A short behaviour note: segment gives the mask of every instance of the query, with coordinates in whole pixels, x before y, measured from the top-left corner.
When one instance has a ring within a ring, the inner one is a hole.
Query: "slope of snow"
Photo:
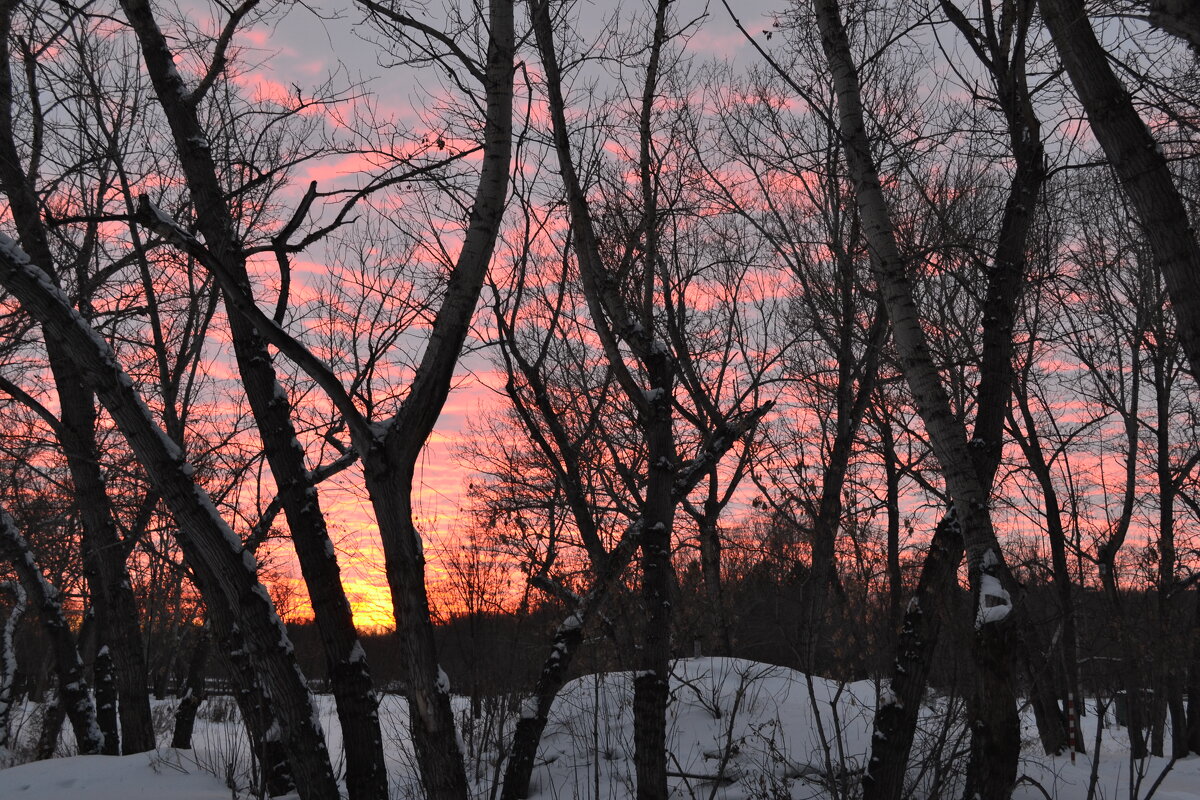
[[[840,685],[816,677],[811,680],[791,669],[734,659],[704,658],[677,661],[672,678],[668,719],[669,773],[677,797],[742,798],[784,796],[792,789],[806,788],[805,797],[828,781],[853,782],[854,773],[863,766],[875,697],[874,685],[868,682]],[[584,676],[567,685],[556,702],[539,754],[543,765],[534,773],[533,796],[548,798],[633,796],[632,673]],[[820,709],[820,725],[815,724],[814,708]]]

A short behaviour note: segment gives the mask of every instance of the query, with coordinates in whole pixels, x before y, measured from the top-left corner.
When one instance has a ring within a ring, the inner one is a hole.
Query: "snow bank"
[[[669,768],[674,797],[707,797],[716,788],[715,797],[730,800],[757,797],[809,796],[833,782],[854,782],[869,741],[876,689],[872,682],[840,684],[776,666],[730,658],[699,658],[675,661],[671,680],[668,725]],[[585,676],[566,685],[555,703],[540,750],[532,788],[532,798],[594,797],[599,786],[601,797],[633,797],[632,672]]]
[[[75,798],[90,800],[229,800],[232,792],[222,781],[195,766],[183,751],[167,750],[120,757],[92,755],[33,762],[0,771],[0,798],[7,800],[69,800]]]
[[[700,658],[674,662],[668,723],[672,796],[681,800],[804,799],[859,796],[857,788],[867,758],[876,696],[875,682],[838,683],[779,667],[736,659]],[[168,750],[119,758],[99,756],[64,758],[0,770],[0,800],[211,800],[247,797],[248,753],[234,703],[226,696],[207,700],[198,717],[194,752]],[[566,685],[553,707],[533,777],[531,800],[630,800],[635,796],[632,724],[632,672],[582,676]],[[1013,800],[1085,800],[1088,796],[1091,755],[1048,757],[1041,755],[1031,714],[1023,715],[1024,752]],[[1127,731],[1115,726],[1111,709],[1103,726],[1096,798],[1145,797],[1168,760],[1131,761]],[[515,699],[509,703],[507,723],[473,719],[467,698],[452,698],[466,744],[474,798],[489,798],[499,774],[496,733],[511,730],[521,707]],[[406,702],[396,695],[384,695],[380,709],[393,799],[404,800],[421,795],[409,736]],[[933,697],[922,704],[917,751],[942,745],[948,753],[961,752],[966,743],[961,722],[961,703]],[[1179,760],[1155,794],[1155,800],[1200,800],[1200,757]],[[914,766],[915,797],[926,797],[935,785],[946,798],[960,795],[953,776]],[[336,764],[342,741],[331,697],[320,696],[317,704]],[[1089,750],[1094,745],[1098,720],[1093,700],[1081,725]],[[942,763],[961,771],[964,759],[948,756]],[[64,747],[70,748],[69,725],[64,732]],[[227,787],[226,774],[237,783],[236,791]],[[27,724],[20,728],[28,735],[35,726]]]

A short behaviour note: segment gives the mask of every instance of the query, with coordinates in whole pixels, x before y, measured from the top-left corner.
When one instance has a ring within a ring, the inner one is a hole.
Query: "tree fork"
[[[386,800],[388,790],[382,740],[371,676],[360,646],[316,490],[292,421],[292,405],[278,381],[268,348],[253,324],[227,298],[226,304],[236,360],[270,468],[280,492],[281,503],[310,597],[331,681],[345,746],[347,789],[351,800]],[[206,135],[178,73],[173,68],[168,45],[147,4],[133,0],[124,4],[126,13],[140,41],[153,86],[167,116],[196,210],[196,223],[214,257],[245,291],[250,291],[244,253],[236,237],[234,221],[207,144]]]

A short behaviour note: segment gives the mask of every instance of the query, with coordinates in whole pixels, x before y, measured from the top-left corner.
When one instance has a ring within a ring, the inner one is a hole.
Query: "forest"
[[[695,0],[350,0],[328,7],[275,0],[0,0],[0,770],[56,756],[179,758],[220,722],[244,755],[214,755],[224,797],[385,798],[963,798],[1152,796],[1161,785],[1200,786],[1200,579],[1200,5],[1184,0],[778,0],[778,6]],[[692,760],[688,714],[718,726]],[[611,744],[600,742],[611,686],[621,697]],[[569,754],[554,744],[589,718],[591,730]],[[430,493],[453,499],[451,512],[428,513]],[[749,776],[752,744],[766,766]]]

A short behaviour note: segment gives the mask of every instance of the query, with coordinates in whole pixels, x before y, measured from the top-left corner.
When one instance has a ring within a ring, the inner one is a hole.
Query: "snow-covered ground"
[[[843,684],[806,676],[785,668],[732,659],[701,658],[678,661],[672,683],[669,742],[674,796],[686,800],[720,800],[855,797],[867,750],[877,686],[870,682]],[[0,769],[0,800],[203,800],[249,796],[248,754],[229,698],[213,698],[202,710],[192,751],[169,750],[118,758],[98,756],[63,758]],[[633,797],[632,688],[629,672],[577,678],[562,691],[543,741],[531,791],[537,800],[622,800]],[[1082,720],[1088,756],[1046,758],[1042,755],[1030,720],[1016,798],[1088,799],[1098,718],[1093,712]],[[918,796],[956,797],[965,741],[950,700],[940,699],[925,710],[918,751],[942,754],[913,771]],[[1168,761],[1161,759],[1131,762],[1126,731],[1113,725],[1111,712],[1102,734],[1093,799],[1146,798]],[[503,719],[487,703],[473,719],[464,700],[460,706],[471,774],[482,798],[489,797],[499,773],[494,743]],[[401,699],[389,695],[381,708],[395,798],[419,797],[411,752],[406,745],[407,718]],[[1177,761],[1153,795],[1164,800],[1200,800],[1200,757]],[[323,696],[323,721],[335,753],[340,741],[331,702]],[[171,719],[169,706],[156,710],[166,729]],[[31,732],[36,726],[28,719],[18,732]]]

